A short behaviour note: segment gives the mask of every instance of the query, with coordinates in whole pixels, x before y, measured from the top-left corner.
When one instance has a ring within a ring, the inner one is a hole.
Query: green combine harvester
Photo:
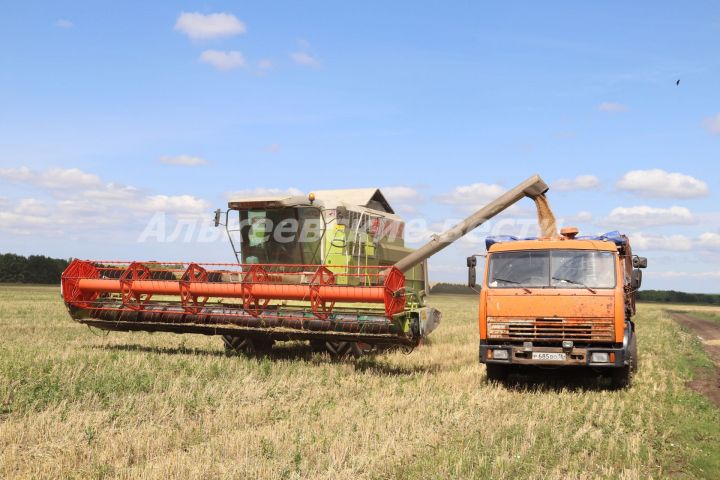
[[[428,258],[527,195],[534,198],[548,189],[537,174],[483,207],[453,228],[434,237],[417,251],[404,246],[405,222],[394,211],[379,189],[319,190],[308,195],[241,198],[230,200],[227,211],[215,211],[215,225],[225,227],[237,262],[221,264],[92,261],[75,259],[62,275],[62,294],[73,320],[101,329],[121,331],[156,331],[221,335],[227,348],[247,354],[266,354],[276,341],[306,340],[317,350],[328,351],[332,357],[359,356],[379,348],[400,347],[410,351],[438,326],[442,314],[426,304]]]

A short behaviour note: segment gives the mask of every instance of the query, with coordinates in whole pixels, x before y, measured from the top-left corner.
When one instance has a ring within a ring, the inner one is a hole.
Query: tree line
[[[69,264],[69,260],[63,259],[57,259],[40,255],[31,255],[27,257],[10,253],[0,254],[0,282],[5,283],[24,283],[47,284],[58,284],[62,273]]]
[[[720,305],[720,294],[710,294],[692,293],[670,290],[640,290],[637,296],[638,301],[673,303],[705,304]]]
[[[675,303],[720,305],[720,294],[710,294],[692,293],[670,290],[642,290],[637,292],[637,300],[647,302]],[[476,295],[477,291],[470,289],[467,285],[451,283],[435,283],[430,290],[430,294],[469,294]]]

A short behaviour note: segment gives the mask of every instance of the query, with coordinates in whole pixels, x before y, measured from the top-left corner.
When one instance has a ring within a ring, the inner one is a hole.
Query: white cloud
[[[629,235],[632,245],[634,249],[655,251],[659,250],[676,251],[692,251],[693,243],[692,239],[684,235],[663,235],[647,234],[639,232]]]
[[[598,177],[591,175],[579,175],[573,179],[560,179],[552,183],[551,188],[553,190],[561,191],[580,190],[586,190],[598,187],[600,183]]]
[[[78,195],[84,200],[91,200],[101,202],[128,202],[142,194],[136,187],[121,185],[113,183],[107,183],[98,188],[89,189],[79,192]]]
[[[382,187],[381,190],[389,201],[405,202],[410,201],[422,201],[423,197],[416,189],[406,186],[391,186],[387,187]]]
[[[69,29],[74,27],[74,23],[72,21],[65,19],[58,19],[55,23],[56,27],[65,29]]]
[[[273,143],[267,145],[263,147],[262,148],[261,150],[266,153],[278,153],[281,149],[281,145],[278,143]]]
[[[463,208],[472,208],[486,204],[503,194],[507,190],[503,187],[497,184],[475,183],[474,184],[459,186],[454,189],[448,194],[439,196],[438,199],[441,203],[459,206]]]
[[[422,194],[412,187],[406,186],[389,186],[379,188],[395,211],[407,214],[417,214],[417,205],[424,201]]]
[[[603,102],[598,105],[597,109],[603,112],[614,113],[626,112],[630,109],[625,105],[620,103],[614,102]]]
[[[242,54],[238,51],[230,51],[206,50],[200,54],[200,61],[210,65],[221,71],[227,71],[245,66],[245,60]]]
[[[720,112],[712,117],[706,118],[703,122],[704,127],[712,134],[716,135],[720,135]]]
[[[68,169],[54,168],[38,172],[25,167],[11,168],[0,169],[0,177],[14,182],[25,183],[48,189],[71,189],[97,187],[102,184],[100,178],[96,175],[84,172],[75,168]]]
[[[290,54],[290,57],[294,63],[303,66],[315,67],[316,68],[321,65],[318,59],[306,52],[298,51],[300,52],[294,52]]]
[[[4,169],[0,171],[0,178],[35,187],[43,194],[49,194],[51,201],[45,202],[35,198],[27,198],[6,202],[0,215],[0,229],[15,234],[31,234],[62,235],[64,230],[74,235],[80,231],[98,231],[98,227],[108,227],[107,234],[112,235],[122,232],[147,219],[152,213],[161,212],[172,215],[176,218],[201,215],[210,210],[210,204],[203,199],[188,195],[167,195],[146,193],[135,187],[103,182],[97,175],[87,173],[77,169],[51,169],[35,171],[22,167],[14,169]]]
[[[699,236],[698,245],[702,247],[714,249],[720,249],[720,233],[710,232],[705,232]]]
[[[673,206],[669,208],[658,208],[647,206],[634,206],[632,207],[618,207],[612,210],[609,215],[601,221],[601,224],[609,226],[613,228],[619,227],[626,228],[639,228],[652,226],[669,225],[686,225],[695,223],[696,219],[693,215],[687,208],[678,206]]]
[[[207,212],[209,208],[209,204],[205,200],[189,195],[178,195],[174,196],[162,195],[154,195],[143,198],[142,202],[138,204],[134,207],[138,210],[143,210],[149,212],[162,212],[185,215],[186,214],[199,214],[203,212]]]
[[[226,13],[222,13],[204,14],[196,12],[189,13],[184,12],[179,15],[175,24],[174,29],[186,35],[193,40],[202,40],[228,37],[240,34],[244,34],[246,30],[245,24],[232,14]]]
[[[22,215],[38,216],[43,215],[47,215],[49,212],[48,206],[43,202],[37,199],[33,198],[25,198],[21,199],[18,205],[14,210],[15,213]]]
[[[268,70],[268,69],[272,68],[273,64],[271,60],[269,59],[261,59],[258,63],[258,68],[261,70]]]
[[[240,198],[264,197],[287,196],[301,196],[305,194],[302,191],[296,188],[292,187],[286,189],[270,188],[266,188],[258,187],[260,188],[240,190],[226,193],[225,196],[228,200],[232,200]]]
[[[569,221],[570,224],[578,222],[579,223],[586,223],[592,221],[593,217],[592,213],[588,211],[583,210],[574,215],[564,218],[566,225]]]
[[[181,154],[183,155],[171,156],[160,156],[160,162],[166,164],[186,166],[196,166],[208,164],[207,160],[200,157]]]
[[[629,191],[644,197],[657,198],[692,198],[706,196],[709,192],[707,184],[703,181],[691,176],[675,172],[671,173],[660,169],[652,169],[650,170],[637,170],[629,171],[620,178],[617,183],[617,187],[622,190]]]

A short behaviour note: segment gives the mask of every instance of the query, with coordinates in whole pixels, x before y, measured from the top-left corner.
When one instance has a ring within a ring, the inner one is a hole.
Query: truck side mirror
[[[467,257],[468,277],[468,287],[473,288],[476,286],[476,270],[477,260],[475,256]]]
[[[633,290],[637,290],[641,287],[642,281],[642,271],[638,269],[634,269],[632,272],[631,282],[631,286]]]
[[[220,225],[221,214],[221,210],[220,209],[216,209],[214,213],[214,226],[217,227]]]
[[[636,268],[646,268],[647,266],[647,259],[648,258],[644,257],[635,256],[634,258],[633,256],[633,267]]]

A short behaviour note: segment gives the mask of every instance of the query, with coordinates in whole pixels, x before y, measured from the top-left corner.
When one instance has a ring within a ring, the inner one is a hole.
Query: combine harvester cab
[[[525,196],[541,195],[548,187],[535,175],[416,251],[404,247],[404,225],[378,189],[320,191],[304,196],[235,199],[229,202],[227,211],[215,211],[215,224],[226,228],[237,263],[209,264],[174,262],[121,262],[74,260],[62,275],[62,294],[73,320],[105,330],[191,333],[222,335],[226,348],[252,354],[268,352],[275,341],[308,340],[315,349],[328,351],[333,357],[358,356],[382,347],[396,346],[411,350],[439,325],[441,313],[424,304],[427,281],[427,258]]]

